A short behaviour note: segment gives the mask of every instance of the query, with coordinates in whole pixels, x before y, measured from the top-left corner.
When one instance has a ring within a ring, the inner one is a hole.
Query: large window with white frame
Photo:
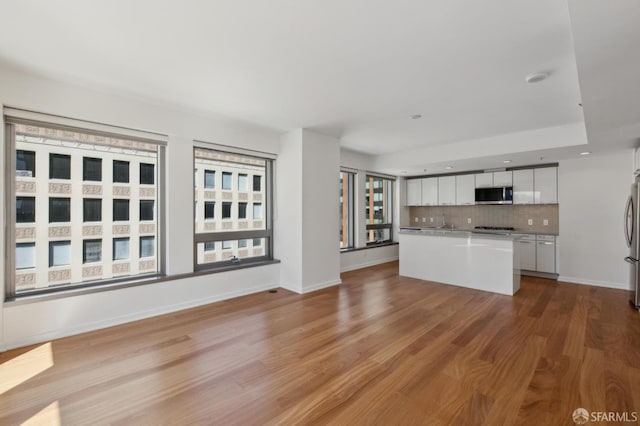
[[[203,270],[249,264],[272,259],[272,233],[270,191],[271,173],[273,165],[273,158],[256,155],[222,151],[204,146],[195,146],[194,151],[194,177],[197,181],[204,181],[206,185],[196,185],[194,193],[195,197],[195,270]]]
[[[102,285],[155,276],[161,271],[158,242],[161,238],[157,205],[163,188],[159,177],[164,141],[121,135],[115,127],[113,133],[60,124],[54,116],[51,123],[6,115],[5,119],[7,148],[7,203],[9,207],[7,241],[7,297],[12,298],[94,285]]]
[[[393,188],[394,180],[388,178],[372,175],[367,175],[365,183],[365,220],[367,235],[367,245],[371,245],[392,242],[393,213]]]
[[[339,188],[339,209],[340,221],[339,242],[339,246],[341,250],[352,248],[353,246],[354,234],[354,218],[353,214],[354,210],[353,204],[354,196],[354,182],[355,174],[347,171],[340,171],[339,178],[340,183]]]

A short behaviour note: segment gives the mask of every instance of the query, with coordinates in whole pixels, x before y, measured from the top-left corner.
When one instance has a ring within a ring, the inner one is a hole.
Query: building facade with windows
[[[99,280],[108,280],[134,275],[155,274],[158,269],[157,246],[157,148],[155,144],[50,127],[18,123],[14,125],[15,153],[15,294],[62,286],[80,285]]]
[[[267,229],[266,194],[266,161],[260,158],[202,148],[194,148],[194,190],[195,234],[228,235],[226,239],[201,242],[196,245],[196,261],[198,266],[237,259],[241,260],[267,255],[266,239],[262,237],[251,238],[243,231],[263,230]]]

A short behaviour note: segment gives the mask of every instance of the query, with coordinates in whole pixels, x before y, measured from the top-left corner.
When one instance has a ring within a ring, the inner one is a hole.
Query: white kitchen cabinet
[[[556,273],[556,249],[555,236],[549,235],[538,235],[536,238],[536,270],[539,272],[552,273]]]
[[[456,176],[446,176],[437,178],[438,186],[438,205],[455,205],[456,201]]]
[[[475,174],[475,188],[493,187],[493,173],[482,173],[478,174]]]
[[[410,179],[406,181],[406,195],[405,206],[421,206],[422,192],[421,179]]]
[[[475,205],[475,174],[467,174],[465,175],[460,175],[456,176],[456,205]]]
[[[503,187],[513,186],[513,171],[501,171],[499,172],[493,172],[493,187]]]
[[[520,264],[520,270],[536,271],[537,267],[536,262],[536,237],[533,235],[523,235],[517,242],[519,250]]]
[[[523,170],[519,170],[513,171],[513,204],[534,204],[534,169],[525,169]]]
[[[558,204],[557,191],[557,167],[547,167],[545,168],[538,168],[534,169],[534,204]]]
[[[426,206],[433,206],[438,205],[438,178],[434,177],[435,178],[425,178],[421,179],[421,205]]]

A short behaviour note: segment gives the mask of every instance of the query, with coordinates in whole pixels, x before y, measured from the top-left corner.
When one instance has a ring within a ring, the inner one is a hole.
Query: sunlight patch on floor
[[[50,341],[12,359],[0,364],[0,376],[3,380],[0,380],[0,395],[6,392],[46,370],[54,365],[53,356]]]
[[[54,401],[30,418],[21,424],[23,425],[36,426],[34,425],[58,426],[62,424],[60,416],[59,407],[58,401]]]

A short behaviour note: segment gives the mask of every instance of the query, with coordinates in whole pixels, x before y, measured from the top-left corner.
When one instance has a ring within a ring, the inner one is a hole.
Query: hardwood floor
[[[401,277],[396,262],[343,274],[343,285],[301,296],[281,289],[275,294],[266,292],[0,354],[0,425],[11,425],[26,422],[46,424],[248,424],[354,424],[573,425],[572,412],[580,406],[590,411],[640,412],[640,315],[628,306],[628,292],[523,277],[521,290],[515,298]]]

